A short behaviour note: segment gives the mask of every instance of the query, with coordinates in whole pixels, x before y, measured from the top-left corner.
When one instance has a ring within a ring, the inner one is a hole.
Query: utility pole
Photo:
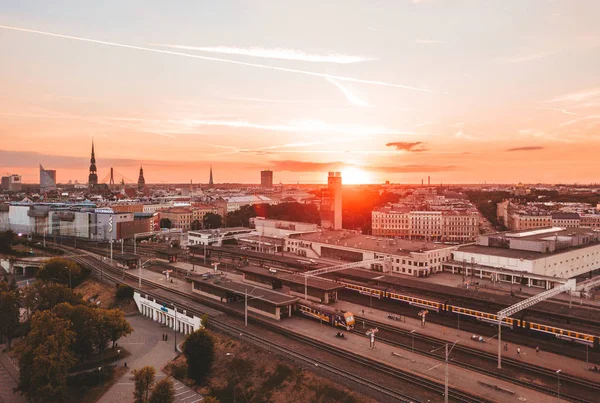
[[[174,312],[175,321],[174,326],[174,351],[177,352],[177,337],[176,339],[177,333],[178,328],[177,330],[178,325],[177,320],[177,309],[174,303],[173,302]]]
[[[502,368],[501,363],[502,339],[501,341],[501,324],[502,318],[499,317],[498,322],[498,359],[497,368],[500,369]]]
[[[307,295],[307,279],[309,277],[305,275],[304,277],[305,279],[305,300],[308,300]]]
[[[445,347],[445,386],[444,399],[445,403],[448,403],[448,377],[449,379],[448,372],[448,345],[446,342]]]
[[[121,254],[125,253],[124,252],[124,240],[125,239],[121,238]]]
[[[110,258],[112,264],[113,258],[113,239],[111,239],[109,240],[110,246]]]

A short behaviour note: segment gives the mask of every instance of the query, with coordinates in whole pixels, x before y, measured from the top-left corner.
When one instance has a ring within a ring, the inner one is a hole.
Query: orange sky
[[[600,147],[600,86],[596,69],[600,64],[600,31],[595,16],[600,15],[599,1],[532,1],[527,8],[517,1],[498,2],[385,1],[374,4],[265,2],[248,9],[228,0],[214,4],[191,3],[175,9],[161,1],[108,1],[93,6],[66,0],[52,6],[40,0],[0,5],[0,87],[0,172],[21,174],[25,182],[38,182],[38,163],[57,171],[58,181],[86,181],[92,137],[95,142],[100,180],[107,176],[111,168],[135,182],[141,164],[148,182],[207,182],[211,164],[217,182],[259,183],[261,168],[273,168],[275,183],[324,183],[328,169],[345,171],[345,184],[358,181],[416,183],[430,175],[433,183],[598,182],[597,151]]]

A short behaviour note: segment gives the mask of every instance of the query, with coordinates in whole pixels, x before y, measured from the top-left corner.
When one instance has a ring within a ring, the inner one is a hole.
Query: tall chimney
[[[428,186],[430,186],[430,176],[428,176]]]

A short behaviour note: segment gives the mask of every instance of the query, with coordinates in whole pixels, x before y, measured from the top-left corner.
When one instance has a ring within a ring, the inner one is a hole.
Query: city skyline
[[[343,183],[417,183],[431,175],[432,183],[586,183],[597,182],[596,148],[600,147],[600,86],[597,76],[600,54],[599,2],[592,1],[508,1],[499,3],[401,0],[366,4],[352,3],[222,2],[215,4],[182,3],[176,8],[162,2],[108,1],[101,4],[66,1],[51,5],[40,1],[8,2],[0,7],[0,51],[4,56],[0,71],[3,93],[0,97],[0,171],[20,174],[25,184],[39,179],[39,164],[56,169],[59,183],[70,179],[87,182],[91,140],[95,142],[99,182],[109,174],[111,167],[133,180],[143,165],[147,183],[207,183],[212,165],[216,183],[260,183],[260,170],[272,169],[274,183],[327,183],[327,171],[342,171]]]

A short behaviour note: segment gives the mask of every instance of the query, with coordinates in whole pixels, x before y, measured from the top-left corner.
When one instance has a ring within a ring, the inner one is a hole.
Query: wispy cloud
[[[464,139],[474,141],[479,141],[483,139],[476,137],[467,134],[461,129],[460,129],[455,133],[455,137],[460,139]]]
[[[143,51],[165,54],[205,60],[239,65],[273,70],[300,74],[344,81],[383,86],[407,89],[424,92],[435,93],[432,90],[374,80],[368,80],[345,76],[340,76],[304,70],[295,69],[272,66],[226,59],[173,51],[125,44],[98,40],[82,37],[78,37],[66,35],[11,26],[0,25],[0,28],[9,30],[32,33],[66,39],[105,45]]]
[[[266,130],[290,132],[336,133],[348,135],[355,135],[392,134],[418,134],[413,132],[402,132],[384,127],[337,124],[330,124],[325,122],[314,120],[308,120],[296,121],[286,124],[255,123],[246,121],[212,120],[197,120],[193,119],[187,123],[192,126],[224,126],[236,128],[246,128]]]
[[[593,89],[588,89],[576,92],[570,93],[555,97],[546,101],[550,103],[559,102],[579,102],[600,97],[600,88],[591,88]]]
[[[168,44],[150,44],[152,45],[175,49],[192,50],[210,53],[237,55],[265,58],[302,61],[313,62],[319,62],[345,64],[364,62],[377,59],[368,57],[340,54],[310,54],[299,50],[282,48],[272,48],[252,47],[246,48],[222,46],[202,47]]]
[[[422,142],[391,142],[386,144],[387,147],[395,147],[397,151],[398,150],[400,151],[415,152],[420,152],[427,151],[427,150],[428,149],[424,148],[424,143]]]
[[[415,42],[421,44],[443,44],[446,42],[442,40],[426,39],[416,39]]]
[[[525,151],[536,151],[544,149],[544,147],[540,146],[523,146],[525,147],[520,147],[512,148],[505,150],[506,152]]]
[[[553,55],[559,53],[556,51],[547,51],[545,52],[538,52],[527,54],[522,55],[518,55],[510,57],[500,58],[499,60],[506,63],[521,63],[536,60],[542,59]]]
[[[328,78],[326,80],[338,88],[344,95],[348,101],[352,104],[357,106],[364,107],[370,106],[371,105],[367,102],[361,99],[353,93],[348,89],[343,86],[338,82],[335,80]]]

